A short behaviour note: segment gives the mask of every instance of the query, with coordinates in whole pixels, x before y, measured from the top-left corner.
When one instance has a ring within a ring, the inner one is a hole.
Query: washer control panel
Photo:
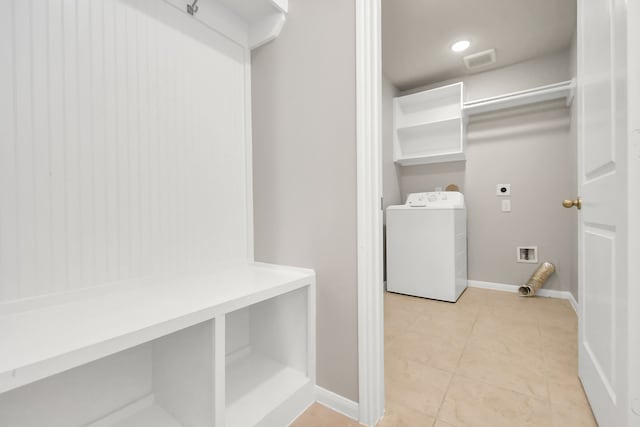
[[[464,196],[458,192],[434,192],[412,193],[408,195],[405,205],[411,207],[433,207],[444,208],[451,207],[449,208],[464,207]]]
[[[408,195],[406,203],[407,206],[418,207],[422,207],[426,206],[428,196],[426,195],[430,194],[425,192],[426,193],[412,193]]]

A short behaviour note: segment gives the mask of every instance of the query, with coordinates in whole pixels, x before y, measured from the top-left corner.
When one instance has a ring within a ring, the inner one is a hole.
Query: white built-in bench
[[[312,402],[315,383],[315,273],[311,270],[256,263],[236,263],[220,267],[209,273],[190,277],[150,278],[45,298],[0,304],[0,425],[183,426],[284,426]]]
[[[313,402],[315,381],[315,274],[310,270],[247,262],[222,264],[226,259],[253,259],[251,50],[276,38],[286,21],[288,0],[106,0],[98,2],[50,2],[44,8],[13,0],[0,19],[0,93],[0,126],[3,130],[0,169],[0,427],[146,426],[151,427],[284,426]],[[194,270],[212,262],[217,263],[204,274]],[[189,270],[187,274],[166,276],[163,271]],[[125,282],[97,285],[127,278]]]

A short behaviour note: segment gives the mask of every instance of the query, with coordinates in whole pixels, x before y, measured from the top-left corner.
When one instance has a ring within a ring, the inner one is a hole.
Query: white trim
[[[467,280],[468,287],[485,289],[516,293],[518,292],[518,287],[517,285],[492,282],[479,281],[473,280]]]
[[[357,167],[357,206],[358,308],[359,422],[372,427],[384,414],[384,352],[382,230],[382,175],[381,58],[381,0],[356,0],[356,81]]]
[[[571,292],[566,292],[566,293],[568,296],[566,298],[569,302],[576,313],[576,315],[580,316],[579,305],[574,296]]]
[[[519,285],[490,282],[472,280],[468,280],[468,285],[469,287],[493,290],[514,293],[518,293]],[[568,300],[577,315],[579,315],[579,306],[572,293],[568,291],[562,291],[550,289],[541,289],[536,292],[536,296],[555,298]]]
[[[245,173],[246,203],[246,242],[247,258],[250,262],[255,260],[254,243],[254,216],[253,193],[253,166],[252,133],[252,105],[251,82],[251,53],[249,49],[245,49],[244,54],[244,83],[245,105],[244,109],[245,133],[244,137],[245,141],[245,165],[246,169]]]
[[[193,15],[186,15],[191,19],[194,19],[206,27],[215,31],[232,41],[251,50],[268,43],[278,37],[286,21],[288,10],[288,0],[265,0],[261,1],[244,2],[246,7],[236,6],[234,2],[223,2],[217,1],[207,2],[206,7],[201,3],[203,9]],[[166,0],[164,1],[184,14],[188,14],[187,5],[193,3],[193,0]]]
[[[359,407],[358,403],[324,388],[316,385],[315,392],[315,396],[316,402],[326,407],[357,421],[359,417]]]
[[[252,50],[264,45],[272,41],[278,37],[286,21],[287,12],[282,10],[278,13],[272,13],[256,25],[254,24],[252,28],[249,30],[248,41],[249,48]],[[277,3],[271,2],[275,5]]]

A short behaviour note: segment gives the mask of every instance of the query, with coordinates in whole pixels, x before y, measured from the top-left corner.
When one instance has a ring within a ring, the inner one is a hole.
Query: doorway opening
[[[578,299],[577,210],[563,208],[562,201],[577,194],[577,105],[575,101],[577,66],[577,10],[575,1],[542,1],[532,10],[527,2],[490,2],[449,5],[382,0],[382,127],[385,260],[385,381],[387,414],[408,422],[421,416],[453,425],[472,425],[474,419],[461,419],[462,413],[502,423],[502,407],[514,408],[512,423],[523,417],[550,425],[554,419],[594,422],[578,376],[577,309]],[[515,292],[545,260],[557,268],[536,298],[519,298]],[[497,408],[480,407],[489,394],[502,402]],[[524,411],[518,401],[534,402]]]

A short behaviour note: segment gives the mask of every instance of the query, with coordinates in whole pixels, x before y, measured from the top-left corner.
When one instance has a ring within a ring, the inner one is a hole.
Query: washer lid
[[[462,193],[458,192],[434,192],[412,193],[408,195],[407,200],[404,206],[414,208],[441,209],[460,209],[465,208],[464,197]]]

